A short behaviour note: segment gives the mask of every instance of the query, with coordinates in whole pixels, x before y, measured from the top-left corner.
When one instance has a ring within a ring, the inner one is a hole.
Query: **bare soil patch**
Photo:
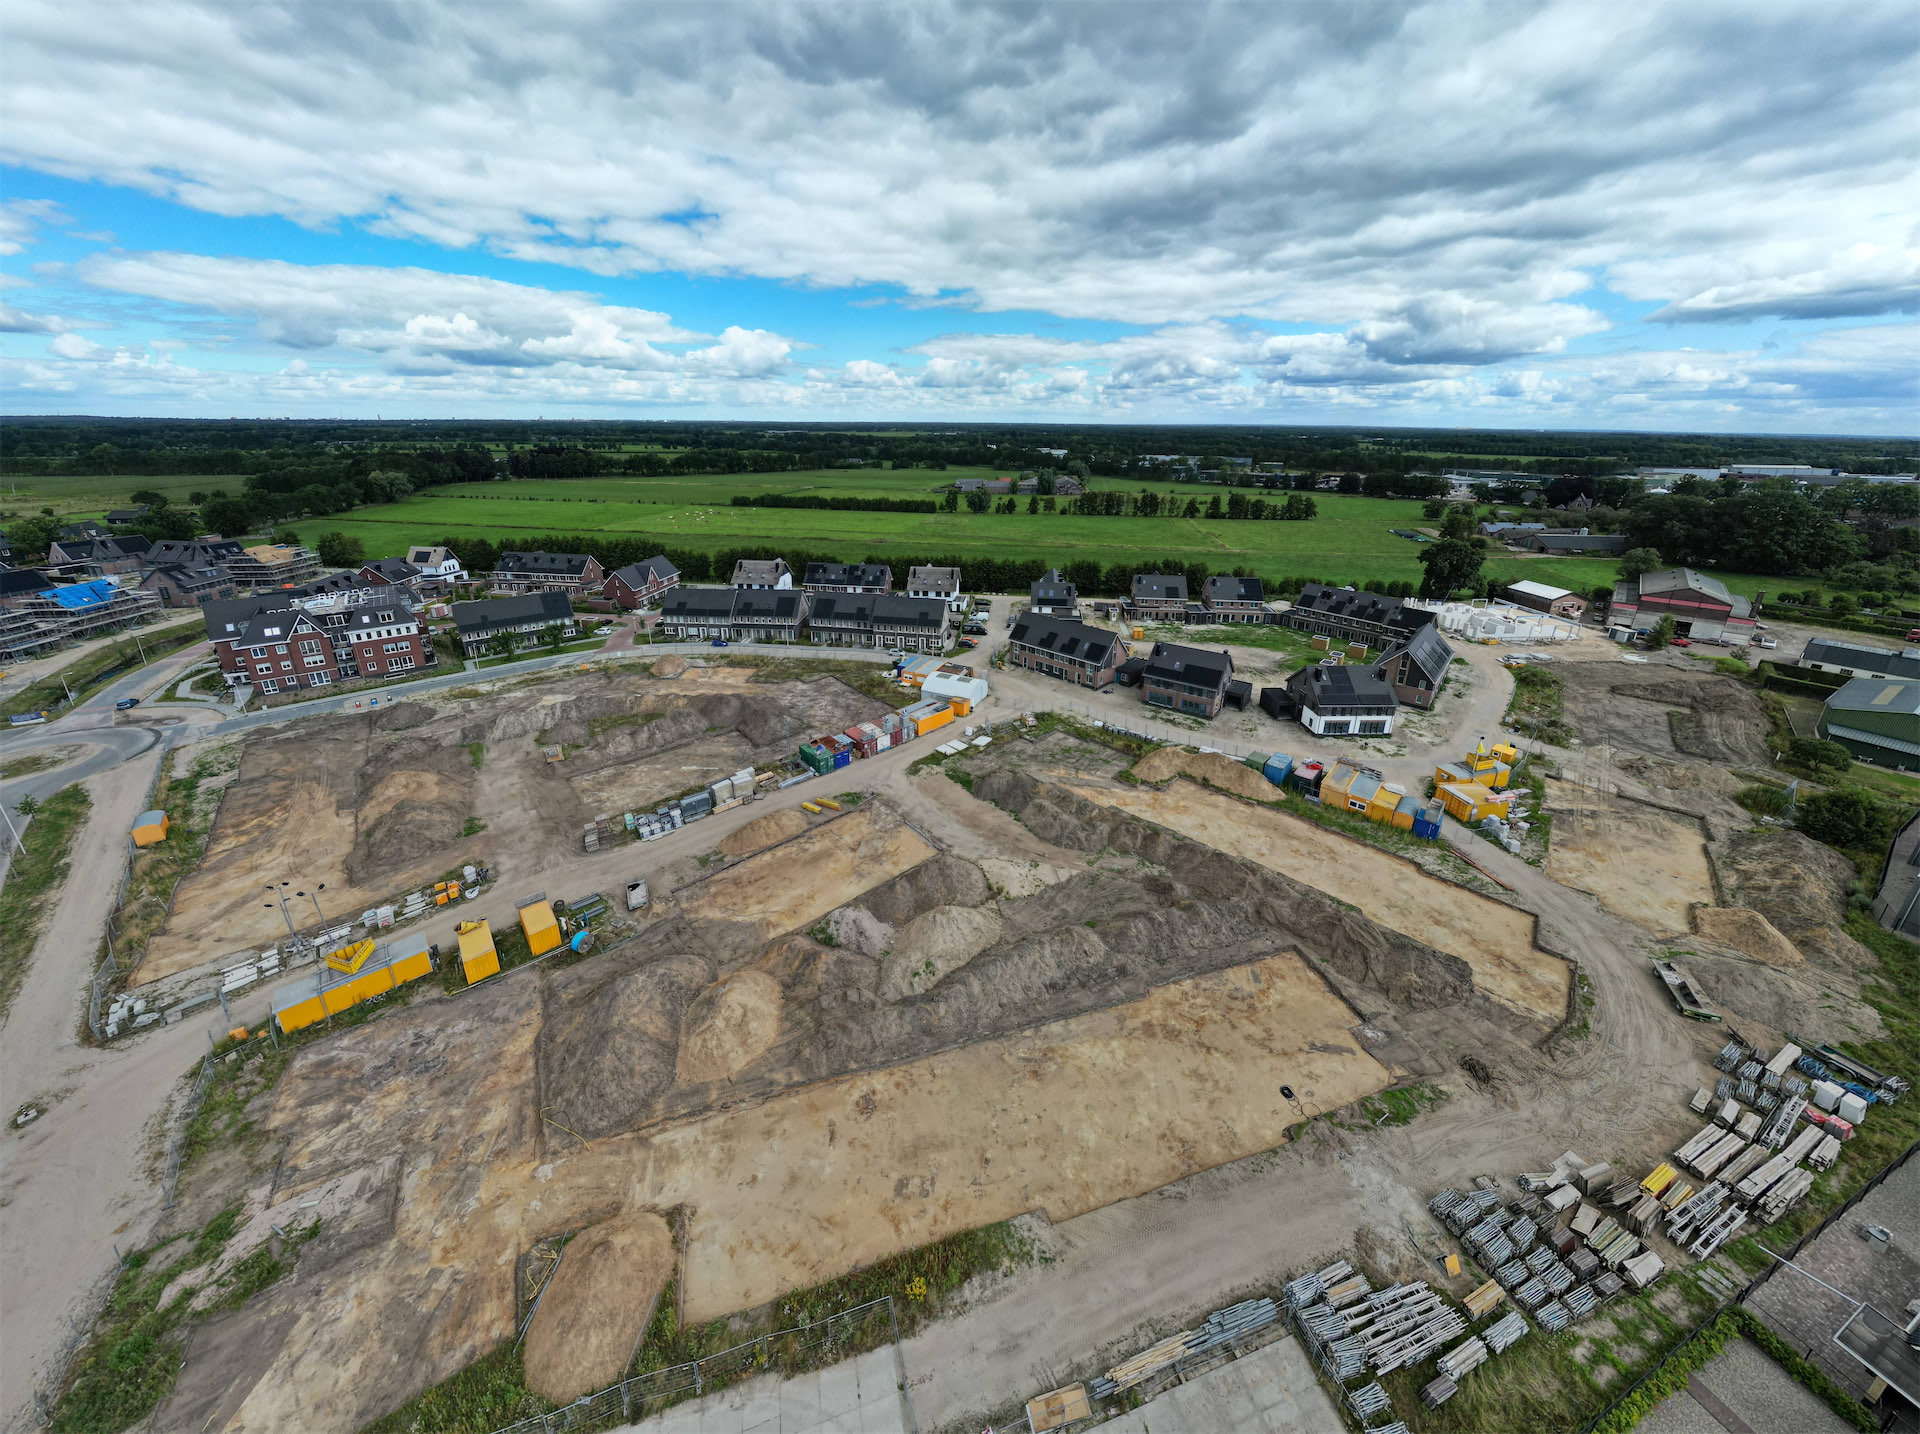
[[[1572,664],[1556,669],[1564,682],[1563,709],[1567,723],[1587,746],[1603,743],[1668,756],[1676,752],[1727,765],[1769,765],[1765,737],[1770,727],[1757,692],[1734,677],[1711,671],[1597,662]]]
[[[807,829],[808,823],[805,814],[797,810],[787,809],[758,818],[737,829],[721,841],[717,848],[724,857],[743,857],[800,834]]]
[[[1829,970],[1857,972],[1876,968],[1874,956],[1844,931],[1848,884],[1856,877],[1852,863],[1833,850],[1793,830],[1737,831],[1713,852],[1731,899],[1760,913],[1811,962]]]
[[[744,969],[704,991],[688,1008],[678,1054],[676,1074],[681,1082],[706,1082],[731,1079],[772,1047],[780,1029],[783,995],[779,981],[761,969]]]
[[[562,1404],[617,1382],[653,1314],[659,1295],[674,1271],[676,1258],[671,1229],[659,1215],[640,1211],[583,1230],[569,1242],[527,1328],[523,1358],[530,1386],[549,1399]]]
[[[1607,909],[1658,933],[1688,932],[1692,910],[1701,903],[1711,904],[1716,898],[1704,835],[1698,821],[1635,801],[1549,780],[1546,800],[1552,819],[1552,836],[1545,870],[1552,880],[1596,896]]]
[[[1804,954],[1775,929],[1762,913],[1744,907],[1726,908],[1699,906],[1692,911],[1692,924],[1696,934],[1730,947],[1768,965],[1790,969],[1803,966],[1807,963]]]

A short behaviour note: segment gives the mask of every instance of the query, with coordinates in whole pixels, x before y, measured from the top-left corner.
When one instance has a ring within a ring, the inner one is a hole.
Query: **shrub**
[[[1811,796],[1800,802],[1797,824],[1801,830],[1814,839],[1844,851],[1871,851],[1883,846],[1890,840],[1898,813],[1859,788],[1841,788]]]
[[[1850,768],[1852,759],[1849,750],[1840,743],[1828,740],[1794,737],[1789,742],[1786,756],[1789,762],[1813,771],[1826,771],[1842,775]]]

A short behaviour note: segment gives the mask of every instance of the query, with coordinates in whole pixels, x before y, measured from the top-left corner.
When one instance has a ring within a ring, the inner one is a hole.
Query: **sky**
[[[928,4],[327,3],[9,0],[0,30],[0,411],[131,415],[1312,423],[1913,435],[1920,429],[1920,107],[1913,98],[1920,30],[1911,3],[1686,3]]]

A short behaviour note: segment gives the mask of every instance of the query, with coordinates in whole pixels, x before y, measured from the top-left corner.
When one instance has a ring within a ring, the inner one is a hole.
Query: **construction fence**
[[[889,1340],[899,1361],[899,1325],[893,1297],[888,1295],[804,1326],[772,1332],[697,1360],[643,1373],[555,1410],[502,1427],[494,1434],[559,1434],[608,1429],[642,1418],[682,1399],[710,1393],[759,1374],[794,1374],[820,1368]]]

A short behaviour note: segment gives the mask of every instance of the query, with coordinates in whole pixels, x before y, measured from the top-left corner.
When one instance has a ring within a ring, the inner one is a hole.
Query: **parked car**
[[[139,705],[141,699],[134,697],[129,697],[118,701],[115,705],[115,710],[122,711],[130,709]]]
[[[729,639],[721,638],[716,638],[712,640],[710,646],[718,648],[724,648],[729,646]]]
[[[1760,637],[1755,640],[1755,645],[1764,649],[1776,649],[1778,646],[1778,640],[1770,637]]]
[[[1690,639],[1682,637],[1675,637],[1670,640],[1670,645],[1677,647],[1685,648],[1693,645]]]
[[[962,637],[958,643],[959,647],[965,649],[973,649],[977,647],[977,639],[966,637]]]

